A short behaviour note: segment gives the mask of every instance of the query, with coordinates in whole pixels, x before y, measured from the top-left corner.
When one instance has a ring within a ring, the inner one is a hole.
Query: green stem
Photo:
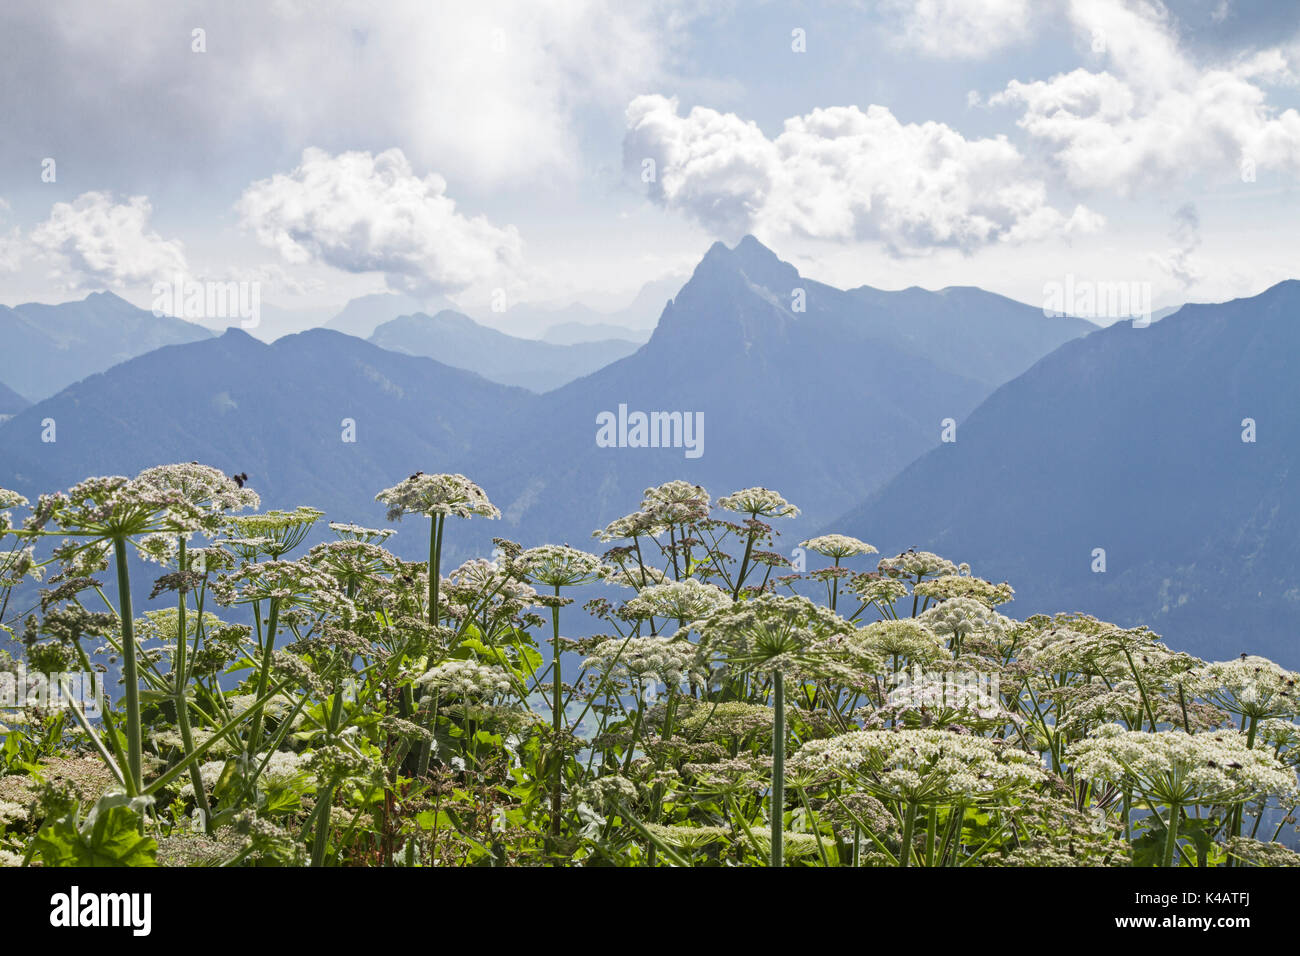
[[[782,672],[776,669],[773,676],[774,706],[773,753],[770,806],[771,828],[771,867],[783,867],[784,765],[785,737],[784,685]]]
[[[440,562],[444,516],[434,515],[431,519],[428,572],[429,584],[429,616],[430,624],[436,627],[439,620],[439,608]]]
[[[1174,855],[1177,845],[1180,811],[1179,806],[1175,804],[1170,806],[1170,819],[1167,827],[1163,855],[1162,866],[1167,867],[1173,866]]]
[[[272,598],[266,632],[264,638],[263,653],[256,694],[259,699],[265,696],[268,688],[279,615],[279,598]],[[260,743],[264,712],[260,709],[255,716],[249,733],[249,753],[255,753]]]
[[[932,868],[934,864],[934,855],[937,825],[937,807],[931,807],[928,814],[925,844],[925,865]]]
[[[134,792],[138,793],[143,790],[142,769],[142,743],[139,692],[139,671],[133,623],[133,615],[125,537],[115,537],[113,541],[117,576],[119,603],[118,607],[121,629],[124,669],[127,750],[128,772]]]
[[[917,809],[917,805],[910,801],[905,804],[905,815],[903,824],[902,841],[899,863],[899,867],[908,867],[911,861],[913,836]]]
[[[334,786],[325,786],[318,795],[320,804],[316,818],[311,860],[311,866],[318,867],[323,865],[328,844]]]
[[[443,530],[446,515],[435,515],[431,517],[428,569],[429,587],[429,609],[428,616],[431,625],[436,629],[440,616],[439,610],[440,565]],[[422,777],[427,773],[431,759],[433,743],[432,739],[419,742],[416,758],[416,775]],[[430,730],[436,731],[437,712],[436,699],[431,718]],[[431,695],[426,694],[424,700],[428,700]]]
[[[187,599],[183,585],[178,591],[178,607],[177,648],[173,666],[174,704],[186,758],[193,753],[194,747],[192,730],[189,718],[187,696],[188,676]],[[196,805],[200,813],[205,833],[212,835],[211,815],[201,773],[197,762],[190,766],[190,776],[195,795]],[[187,557],[187,542],[182,535],[178,541],[178,565],[182,575],[186,571]]]
[[[560,830],[562,803],[563,749],[560,742],[563,716],[562,687],[563,689],[558,603],[552,609],[553,640],[552,685],[552,727],[554,739],[552,794],[551,834],[558,837]],[[557,599],[560,593],[560,585],[555,585],[554,590]]]

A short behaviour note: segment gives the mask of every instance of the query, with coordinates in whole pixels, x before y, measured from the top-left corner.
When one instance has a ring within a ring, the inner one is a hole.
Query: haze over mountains
[[[524,387],[536,392],[545,392],[595,371],[635,351],[637,344],[625,340],[585,341],[563,344],[515,337],[481,325],[462,313],[446,310],[433,315],[420,313],[398,317],[380,325],[369,338],[372,343],[397,352],[434,358],[445,364],[474,371],[495,382]]]
[[[540,338],[560,344],[614,338],[644,341],[657,322],[666,302],[674,296],[686,280],[678,276],[666,276],[644,284],[632,301],[624,306],[606,310],[579,303],[558,306],[525,302],[512,305],[501,314],[475,316],[482,322],[514,336],[526,338]]]
[[[399,316],[428,310],[439,311],[456,308],[454,303],[442,296],[438,296],[428,305],[408,295],[392,293],[377,293],[350,300],[336,316],[323,326],[328,329],[363,338],[369,338],[380,325]]]
[[[716,243],[670,302],[645,346],[611,342],[626,352],[547,392],[548,354],[574,357],[578,348],[510,337],[455,313],[406,316],[381,325],[370,342],[320,328],[264,344],[237,330],[155,350],[90,377],[0,423],[0,485],[29,494],[64,487],[89,474],[130,473],[157,462],[197,460],[250,475],[267,508],[314,504],[341,520],[383,523],[374,493],[415,471],[464,471],[483,485],[506,519],[458,526],[454,548],[463,557],[488,547],[491,535],[588,547],[590,530],[635,508],[645,487],[677,477],[701,483],[716,496],[756,483],[778,489],[804,511],[777,544],[785,552],[819,528],[857,535],[889,553],[913,547],[937,551],[1017,590],[1012,615],[1079,609],[1127,625],[1146,622],[1179,648],[1218,659],[1248,650],[1300,665],[1292,633],[1300,592],[1292,571],[1299,568],[1300,388],[1291,369],[1300,350],[1300,282],[1285,282],[1256,297],[1215,305],[1190,305],[1144,329],[1121,323],[1102,329],[975,289],[840,290],[805,277],[748,236],[733,248]],[[703,431],[655,431],[668,447],[638,447],[635,413],[674,412]],[[412,558],[424,547],[419,534],[399,534],[393,544]],[[618,422],[612,442],[596,440],[603,414]],[[58,422],[57,443],[40,442],[44,418]],[[957,442],[940,443],[941,421],[955,420]],[[1254,419],[1257,441],[1243,443],[1244,419]],[[1106,572],[1093,572],[1097,548],[1105,550]],[[473,360],[480,375],[451,366]],[[535,391],[500,383],[509,375]]]

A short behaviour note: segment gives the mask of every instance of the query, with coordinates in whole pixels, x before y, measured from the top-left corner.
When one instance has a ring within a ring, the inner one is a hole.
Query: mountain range
[[[919,342],[882,319],[889,295],[908,301],[910,311],[939,324],[937,314],[953,310],[953,299],[943,293],[878,293],[871,309],[863,308],[864,293],[845,291],[805,278],[751,236],[733,248],[716,242],[663,313],[649,342],[626,358],[541,397],[489,454],[485,465],[510,523],[546,540],[573,539],[633,508],[645,487],[678,477],[697,482],[717,495],[754,484],[777,488],[803,510],[803,519],[789,530],[812,526],[838,515],[837,502],[859,500],[938,440],[942,419],[969,413],[990,391],[999,366],[976,351],[962,370],[941,367],[934,359],[951,348]],[[1045,352],[1091,327],[1074,320],[1047,319],[1041,311],[974,289],[962,299],[960,325],[1024,355],[1025,326],[1037,323],[1049,330],[1038,338]],[[695,459],[683,448],[599,447],[596,441],[598,415],[618,415],[659,411],[703,416],[704,453]]]
[[[970,563],[978,575],[1011,582],[1017,591],[1013,614],[1079,609],[1119,623],[1145,623],[1183,650],[1219,658],[1257,652],[1293,666],[1300,665],[1295,623],[1300,604],[1300,382],[1294,371],[1300,350],[1300,281],[1276,284],[1260,295],[1216,305],[1190,305],[1145,328],[1121,322],[1066,344],[994,393],[956,428],[955,440],[930,450],[828,528],[861,537],[888,552],[917,547]]]
[[[1026,326],[1049,329],[1036,340],[1045,352],[1081,333],[1083,326],[978,290],[892,293],[916,320],[934,322],[958,300],[971,335],[995,343],[986,353],[974,349],[958,370],[950,346],[920,342],[884,320],[889,293],[846,292],[805,278],[751,237],[731,248],[715,243],[665,310],[649,342],[617,361],[541,396],[505,386],[429,358],[401,354],[330,330],[311,330],[265,345],[236,328],[215,339],[155,351],[80,382],[0,425],[0,484],[28,493],[65,486],[90,473],[128,473],[158,461],[197,460],[248,473],[269,508],[309,503],[358,520],[380,520],[372,495],[413,471],[461,471],[479,480],[506,515],[480,534],[506,534],[533,544],[545,540],[585,541],[593,528],[635,508],[646,486],[679,477],[702,483],[717,496],[756,483],[778,488],[805,511],[792,533],[840,515],[938,441],[942,419],[966,416],[991,390],[1004,360],[999,341],[1026,361]],[[621,413],[675,412],[702,426],[697,458],[679,433],[676,447],[600,447],[598,418]],[[446,314],[402,323],[441,332],[443,357],[453,330],[484,340],[490,331]],[[39,422],[50,416],[58,422],[57,444],[41,444]],[[356,422],[356,442],[340,441],[344,418]]]
[[[455,304],[443,296],[436,296],[427,304],[408,295],[395,293],[376,293],[351,299],[338,314],[324,324],[324,328],[363,338],[369,338],[379,326],[399,316],[428,310],[439,311],[456,308]]]
[[[545,392],[595,371],[635,351],[637,344],[626,340],[582,341],[564,344],[515,337],[481,325],[462,313],[445,310],[431,316],[423,313],[401,316],[381,324],[369,338],[372,343],[397,352],[434,358],[445,364],[474,371],[491,381],[524,387],[536,392]]]
[[[0,361],[0,382],[27,399],[37,401],[53,395],[74,382],[126,360],[167,345],[198,341],[212,336],[211,332],[191,322],[166,316],[158,317],[110,292],[94,292],[82,300],[54,305],[29,303],[13,307],[0,306],[0,341],[4,347],[4,359]]]
[[[332,520],[383,521],[383,508],[372,500],[377,492],[417,469],[470,459],[477,436],[516,415],[532,396],[527,391],[493,384],[476,375],[431,361],[390,352],[351,336],[318,328],[266,344],[234,328],[211,340],[159,349],[79,382],[0,425],[0,446],[5,450],[1,485],[27,493],[57,488],[90,474],[131,474],[153,462],[200,461],[230,472],[246,472],[268,508],[311,504],[326,510]],[[41,441],[41,420],[51,418],[57,423],[56,442]]]
[[[314,504],[342,521],[383,522],[373,494],[416,470],[465,472],[481,483],[505,514],[502,522],[475,521],[456,529],[454,549],[479,552],[493,535],[587,546],[591,530],[635,508],[645,487],[677,477],[701,483],[716,496],[753,484],[777,488],[804,511],[777,545],[783,552],[818,529],[853,534],[890,553],[912,548],[938,551],[1018,590],[1009,614],[1081,609],[1124,625],[1147,623],[1178,648],[1218,659],[1249,651],[1300,665],[1290,633],[1300,595],[1300,515],[1294,505],[1300,479],[1300,386],[1291,370],[1300,347],[1300,282],[1285,282],[1253,298],[1185,307],[1142,329],[1123,322],[1103,329],[975,289],[842,290],[813,281],[749,236],[732,248],[716,243],[664,309],[648,343],[542,395],[452,366],[475,349],[499,363],[503,335],[456,314],[410,315],[377,329],[372,342],[320,328],[262,344],[240,330],[154,350],[87,378],[0,423],[0,485],[29,494],[66,486],[91,473],[129,473],[159,461],[197,460],[249,474],[267,508]],[[691,435],[664,433],[670,447],[636,447],[636,413],[678,413]],[[440,359],[407,354],[387,336],[410,333]],[[400,534],[393,542],[409,558],[420,555],[421,535]],[[41,421],[57,420],[58,442],[41,443]]]

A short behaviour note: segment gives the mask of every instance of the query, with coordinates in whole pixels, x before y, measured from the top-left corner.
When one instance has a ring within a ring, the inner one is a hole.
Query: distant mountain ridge
[[[608,323],[597,323],[565,322],[548,327],[541,337],[541,341],[562,345],[568,345],[599,341],[619,340],[642,344],[650,338],[651,330],[627,328]]]
[[[430,303],[425,303],[408,295],[393,293],[377,293],[351,299],[338,314],[324,324],[324,328],[365,339],[370,337],[379,326],[399,316],[432,310],[434,312],[456,308],[454,303],[442,296],[437,296]]]
[[[0,340],[5,351],[0,367],[0,380],[29,400],[41,400],[85,377],[163,346],[210,339],[212,332],[196,324],[168,316],[159,316],[137,307],[110,292],[94,292],[82,300],[54,305],[29,303],[13,307],[0,306]]]
[[[630,303],[622,307],[607,310],[576,302],[564,305],[525,302],[517,303],[498,316],[482,317],[483,321],[512,335],[527,338],[538,338],[563,344],[612,338],[622,338],[643,343],[654,327],[666,304],[684,284],[685,278],[678,276],[666,276],[644,283]]]
[[[1128,626],[1146,623],[1181,649],[1222,658],[1244,652],[1264,654],[1293,666],[1300,665],[1296,623],[1300,610],[1300,442],[1300,282],[1291,279],[1252,297],[1215,305],[1189,305],[1144,329],[1120,322],[1058,349],[997,391],[958,425],[955,442],[932,449],[827,528],[861,537],[886,551],[923,547],[971,564],[976,574],[1011,582],[1018,594],[1010,612],[1022,617],[1034,611],[1083,610]]]
[[[29,401],[0,382],[0,421],[5,420],[30,405]]]
[[[476,372],[497,383],[524,387],[536,392],[546,392],[597,370],[635,351],[636,343],[622,340],[583,342],[565,345],[515,337],[481,325],[462,313],[446,310],[432,316],[422,313],[398,317],[380,325],[369,338],[372,343],[397,352],[434,358],[445,364]]]
[[[319,329],[287,336],[269,345],[233,328],[216,339],[160,349],[70,387],[0,426],[0,444],[4,449],[1,484],[28,494],[65,486],[82,474],[131,474],[157,461],[201,461],[229,472],[246,472],[268,508],[310,504],[327,509],[332,520],[383,521],[383,507],[373,501],[375,494],[423,465],[469,461],[475,441],[532,399],[531,393],[490,383],[476,375],[426,359],[401,355],[340,333]],[[57,421],[57,442],[41,442],[40,418]]]

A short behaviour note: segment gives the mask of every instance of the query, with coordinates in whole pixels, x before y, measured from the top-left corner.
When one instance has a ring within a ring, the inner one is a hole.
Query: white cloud
[[[349,152],[331,156],[318,148],[305,149],[300,165],[291,172],[250,184],[236,205],[243,222],[261,242],[275,249],[291,264],[318,262],[352,273],[381,272],[391,288],[422,294],[457,291],[477,282],[511,275],[519,269],[521,240],[514,226],[497,227],[482,216],[471,218],[457,212],[455,202],[446,195],[447,182],[437,173],[417,177],[400,148],[379,153]]]
[[[1029,0],[888,0],[884,10],[896,18],[899,32],[895,38],[898,44],[934,57],[972,59],[987,57],[1009,45],[1026,39],[1029,34],[1030,12]]]
[[[7,135],[44,141],[51,114],[97,149],[96,163],[153,169],[160,151],[189,166],[317,144],[335,151],[400,143],[414,162],[441,170],[458,182],[492,185],[534,176],[581,176],[580,128],[585,110],[595,108],[616,116],[631,95],[663,79],[672,51],[685,39],[694,4],[660,0],[556,0],[544,4],[513,0],[434,4],[424,0],[284,0],[266,6],[210,0],[160,5],[150,0],[123,0],[108,7],[96,0],[69,0],[57,8],[43,4],[0,5],[0,35],[24,38],[5,51],[13,76],[60,77],[59,83],[9,84],[0,89]],[[206,30],[206,53],[191,52],[191,30]]]
[[[187,266],[182,244],[177,240],[167,240],[150,228],[151,204],[146,196],[132,196],[124,203],[115,203],[109,192],[85,192],[72,202],[58,202],[53,205],[49,218],[32,229],[29,237],[32,247],[55,265],[54,277],[74,289],[132,285],[172,279],[176,274],[187,274]]]
[[[1201,70],[1181,49],[1167,9],[1147,0],[1072,0],[1068,14],[1075,28],[1106,61],[1110,69],[1095,72],[1082,68],[1041,81],[1026,83],[1014,81],[989,101],[991,105],[1014,105],[1024,110],[1018,125],[1054,150],[1053,156],[1072,185],[1130,195],[1137,189],[1205,173],[1220,180],[1240,177],[1243,164],[1249,160],[1260,170],[1300,173],[1300,114],[1293,109],[1280,111],[1269,105],[1266,84],[1292,81],[1285,57],[1279,50],[1264,50],[1244,60]]]
[[[1044,184],[1026,174],[1022,155],[1004,137],[969,140],[943,123],[903,124],[884,106],[827,108],[785,121],[783,132],[770,141],[754,123],[700,106],[679,117],[676,100],[652,94],[634,99],[628,107],[624,160],[634,175],[641,175],[646,158],[654,161],[655,179],[645,185],[652,201],[681,212],[726,239],[751,231],[765,237],[786,234],[840,240],[879,238],[897,253],[944,245],[969,250],[998,241],[1019,242],[1098,227],[1100,218],[1082,207],[1067,216],[1048,205]]]

